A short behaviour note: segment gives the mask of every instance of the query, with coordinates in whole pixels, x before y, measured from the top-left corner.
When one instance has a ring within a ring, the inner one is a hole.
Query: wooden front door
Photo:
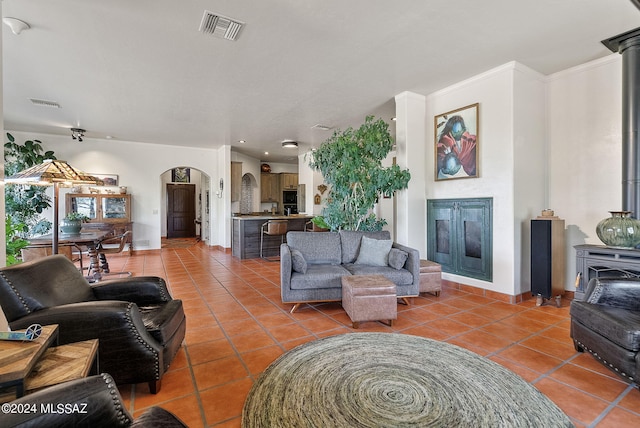
[[[167,184],[167,238],[172,238],[195,237],[195,184]]]

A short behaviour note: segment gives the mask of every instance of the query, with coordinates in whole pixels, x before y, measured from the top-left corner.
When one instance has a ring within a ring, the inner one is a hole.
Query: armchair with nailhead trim
[[[592,354],[598,361],[628,380],[639,384],[638,377],[640,373],[640,278],[611,278],[594,278],[589,281],[583,301],[573,300],[570,307],[571,323],[571,336],[574,342],[575,349],[580,352],[586,351]]]
[[[102,374],[67,382],[46,388],[3,405],[8,407],[0,415],[0,426],[21,428],[40,427],[54,428],[59,427],[82,427],[99,428],[125,427],[178,428],[187,427],[182,421],[170,412],[159,407],[153,407],[147,410],[134,421],[123,403],[122,398],[111,376],[104,373]]]
[[[62,255],[56,255],[0,269],[0,305],[12,330],[26,328],[32,324],[59,324],[59,345],[91,339],[99,339],[98,358],[100,371],[109,373],[118,384],[131,384],[148,382],[151,393],[157,393],[160,388],[160,381],[179,349],[185,336],[186,322],[182,301],[171,298],[163,278],[151,276],[129,277],[89,284],[72,262]]]

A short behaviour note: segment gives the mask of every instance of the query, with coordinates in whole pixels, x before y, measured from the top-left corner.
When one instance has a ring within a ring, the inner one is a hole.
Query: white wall
[[[20,142],[30,139],[40,139],[45,150],[53,150],[57,158],[66,161],[71,165],[88,173],[115,174],[119,175],[119,184],[128,187],[128,193],[132,194],[132,220],[134,224],[134,247],[139,250],[160,248],[160,239],[162,232],[162,197],[161,174],[177,166],[186,166],[197,169],[210,176],[215,178],[212,182],[217,184],[219,175],[217,161],[218,154],[213,150],[200,149],[112,140],[85,138],[82,143],[72,140],[70,136],[18,132],[8,130]],[[64,215],[63,191],[61,191],[60,216]],[[221,242],[213,235],[211,246]]]
[[[395,201],[397,208],[395,230],[395,240],[400,243],[419,250],[422,256],[426,259],[426,215],[425,188],[430,170],[429,166],[425,167],[426,152],[429,139],[425,133],[427,128],[425,124],[429,115],[425,113],[425,99],[424,95],[408,92],[404,92],[395,96],[396,110],[396,156],[398,167],[409,170],[411,177],[407,189],[396,192]]]
[[[529,257],[528,248],[522,244],[522,223],[528,221],[534,211],[531,207],[538,206],[544,208],[544,180],[540,179],[541,174],[531,171],[544,171],[544,137],[545,133],[544,112],[544,97],[536,94],[535,90],[544,95],[544,86],[541,76],[516,63],[509,63],[427,96],[427,142],[433,147],[427,151],[426,199],[493,197],[493,282],[488,282],[446,273],[442,277],[458,282],[505,294],[516,295],[523,291],[521,261]],[[434,133],[433,116],[479,102],[478,142],[479,146],[478,178],[434,181]],[[527,168],[522,167],[528,162]]]
[[[622,57],[617,53],[607,57],[548,76],[547,91],[547,110],[549,134],[549,208],[554,209],[557,215],[565,219],[566,231],[566,258],[567,264],[565,288],[572,291],[576,275],[574,246],[580,244],[591,244],[602,245],[595,232],[597,222],[609,216],[608,211],[622,209],[622,151],[621,146],[622,130]]]
[[[548,205],[548,165],[547,161],[548,151],[546,116],[545,77],[517,62],[514,69],[514,133],[513,137],[514,153],[514,265],[514,294],[517,295],[531,290],[531,219],[537,218]]]

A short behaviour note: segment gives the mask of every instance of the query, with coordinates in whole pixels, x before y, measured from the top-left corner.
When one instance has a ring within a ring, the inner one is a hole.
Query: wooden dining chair
[[[23,262],[26,262],[49,256],[53,254],[52,246],[49,244],[45,245],[41,244],[32,244],[21,250],[21,258]],[[58,253],[63,255],[73,262],[79,264],[79,269],[82,273],[84,269],[83,264],[83,256],[82,249],[75,244],[58,244]]]
[[[106,256],[108,254],[116,254],[122,252],[132,233],[131,231],[127,231],[119,236],[108,236],[99,241],[96,247],[100,266],[95,266],[92,264],[89,269],[90,276],[96,269],[100,269],[100,276],[117,275],[133,276],[131,272],[115,272],[111,273]]]

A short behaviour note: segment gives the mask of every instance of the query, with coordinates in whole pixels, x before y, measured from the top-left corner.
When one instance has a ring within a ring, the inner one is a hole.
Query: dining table
[[[77,234],[70,234],[60,233],[58,236],[58,244],[74,244],[80,247],[86,247],[90,262],[87,278],[94,281],[98,281],[102,278],[100,263],[99,265],[97,246],[102,239],[112,234],[111,230],[90,229],[92,230],[82,231]],[[37,245],[52,245],[53,233],[29,239],[30,244]]]

